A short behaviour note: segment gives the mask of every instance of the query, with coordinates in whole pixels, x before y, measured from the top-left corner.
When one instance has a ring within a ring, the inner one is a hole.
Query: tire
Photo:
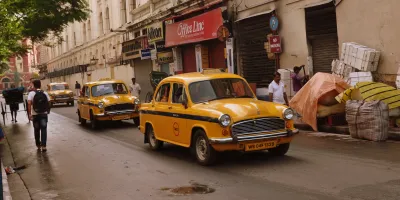
[[[203,130],[197,130],[194,136],[194,142],[192,146],[192,148],[194,148],[193,152],[194,152],[198,163],[201,165],[206,166],[213,165],[215,162],[217,158],[217,153],[214,149],[210,144],[208,138]]]
[[[93,113],[94,112],[90,111],[91,126],[92,129],[97,129],[99,125],[97,120],[94,118]]]
[[[139,126],[140,124],[140,118],[138,117],[134,118],[133,117],[133,121],[136,126]]]
[[[150,147],[153,151],[157,151],[161,149],[164,143],[163,142],[163,141],[158,140],[155,138],[154,131],[152,126],[149,126],[147,129],[146,133],[149,141],[149,145]]]
[[[288,152],[290,145],[290,143],[285,143],[287,144],[282,144],[277,147],[267,150],[274,156],[283,156]]]
[[[81,118],[79,109],[78,112],[78,119],[81,125],[85,125],[86,123],[86,119]]]

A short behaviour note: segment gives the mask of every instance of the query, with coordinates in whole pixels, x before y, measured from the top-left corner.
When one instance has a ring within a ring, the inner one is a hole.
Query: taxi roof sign
[[[213,69],[202,69],[204,70],[200,73],[205,74],[220,73],[226,73],[226,69],[224,68],[215,68]]]

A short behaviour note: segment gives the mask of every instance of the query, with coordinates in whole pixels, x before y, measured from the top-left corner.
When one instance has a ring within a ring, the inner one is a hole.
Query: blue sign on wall
[[[277,17],[276,16],[272,16],[270,19],[269,24],[271,30],[273,31],[277,31],[277,30],[279,26],[279,22]]]
[[[141,50],[141,60],[150,59],[151,57],[151,50],[149,49],[143,49],[145,50]]]

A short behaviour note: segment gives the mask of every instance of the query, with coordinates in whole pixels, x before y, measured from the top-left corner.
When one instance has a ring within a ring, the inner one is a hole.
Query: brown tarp
[[[317,132],[317,113],[318,103],[326,106],[331,106],[333,102],[337,102],[335,99],[336,95],[341,93],[350,87],[345,81],[338,76],[326,73],[317,73],[309,80],[295,96],[291,99],[289,104],[291,108],[292,108],[302,116],[302,121],[306,123],[312,127]]]

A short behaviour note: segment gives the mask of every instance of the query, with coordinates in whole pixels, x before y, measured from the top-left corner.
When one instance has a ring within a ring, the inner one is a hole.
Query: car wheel
[[[270,153],[275,156],[283,156],[288,152],[290,145],[290,143],[285,143],[287,144],[282,144],[277,147],[270,149],[269,150]]]
[[[92,111],[90,111],[91,126],[92,129],[97,129],[98,127],[98,123],[96,119],[95,119]]]
[[[195,132],[194,141],[194,146],[191,147],[194,148],[195,155],[198,163],[205,166],[211,165],[215,163],[217,157],[217,153],[214,149],[210,144],[208,138],[203,130],[199,130]]]
[[[149,145],[151,149],[156,151],[161,149],[163,145],[163,142],[159,140],[156,139],[152,125],[151,127],[150,125],[147,129],[147,136],[149,140]]]
[[[78,109],[78,119],[81,125],[85,125],[86,123],[86,119],[81,118],[80,112]]]
[[[134,118],[133,117],[133,121],[136,126],[139,126],[140,124],[140,118],[138,117]]]

